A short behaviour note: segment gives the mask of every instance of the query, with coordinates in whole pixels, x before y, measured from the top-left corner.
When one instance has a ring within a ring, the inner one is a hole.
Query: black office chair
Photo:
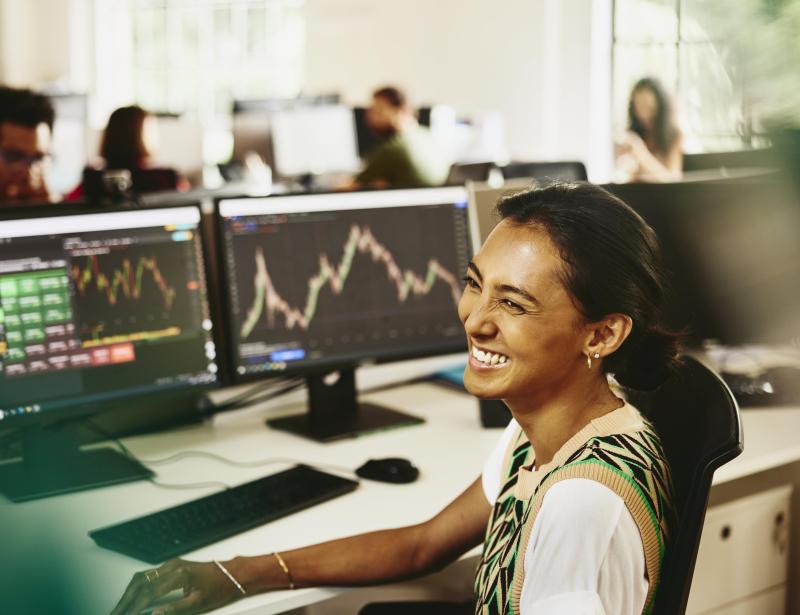
[[[513,161],[500,168],[505,179],[527,178],[560,180],[565,181],[586,181],[588,177],[585,165],[580,161],[534,162],[527,162]]]
[[[127,170],[115,170],[97,169],[88,167],[83,170],[83,194],[86,199],[99,199],[110,196],[115,196],[122,192],[130,192],[137,194],[177,190],[179,182],[179,175],[175,169],[163,167]]]
[[[456,163],[451,165],[445,185],[464,185],[467,181],[486,182],[489,178],[491,171],[499,167],[493,162],[479,162],[475,163]]]
[[[687,605],[713,474],[717,469],[740,454],[743,448],[742,433],[738,407],[732,394],[720,377],[694,358],[684,357],[682,364],[668,380],[652,393],[629,391],[627,397],[653,424],[660,436],[665,453],[670,463],[675,490],[673,503],[676,517],[662,568],[662,575],[652,615],[683,615]],[[453,615],[469,612],[464,605],[424,602],[420,603],[379,603],[367,605],[359,615],[391,615],[412,611],[421,615]]]
[[[686,610],[713,475],[715,470],[739,455],[743,448],[742,432],[738,407],[732,394],[720,377],[694,358],[684,356],[684,362],[674,375],[652,394],[629,392],[628,399],[651,421],[658,432],[671,467],[675,491],[674,508],[676,515],[662,569],[662,576],[652,615],[682,615]]]
[[[715,170],[738,168],[775,168],[778,164],[778,159],[775,152],[770,148],[756,149],[722,152],[717,152],[690,154],[684,154],[682,166],[684,171]]]
[[[453,603],[439,602],[407,601],[403,602],[371,603],[365,606],[359,611],[358,615],[407,615],[411,613],[415,615],[473,615],[476,607],[471,603]]]

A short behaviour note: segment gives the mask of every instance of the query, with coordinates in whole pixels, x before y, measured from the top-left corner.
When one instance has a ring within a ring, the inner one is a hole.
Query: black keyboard
[[[297,466],[226,490],[125,522],[89,532],[90,536],[99,546],[123,553],[151,564],[156,564],[336,497],[351,492],[358,486],[358,482],[323,472],[304,465]]]

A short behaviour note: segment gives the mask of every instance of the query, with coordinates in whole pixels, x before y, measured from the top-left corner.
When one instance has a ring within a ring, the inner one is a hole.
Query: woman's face
[[[149,158],[156,155],[158,151],[160,143],[160,137],[158,123],[156,117],[148,114],[144,119],[142,127],[142,139]]]
[[[637,89],[633,94],[632,99],[633,110],[636,117],[643,126],[649,130],[653,128],[658,111],[658,102],[656,97],[652,90],[646,87]]]
[[[583,348],[590,330],[560,279],[563,263],[556,248],[545,231],[535,227],[516,225],[505,219],[495,228],[471,263],[467,275],[467,283],[458,308],[460,318],[464,324],[469,346],[469,359],[464,376],[465,387],[477,397],[503,399],[512,407],[541,402],[568,386],[577,369],[586,369]]]

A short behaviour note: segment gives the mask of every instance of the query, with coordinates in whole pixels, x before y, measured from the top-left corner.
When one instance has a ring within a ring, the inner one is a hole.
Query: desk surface
[[[431,517],[479,476],[483,462],[501,431],[481,429],[476,400],[442,385],[419,383],[365,395],[363,399],[420,415],[427,423],[323,445],[265,427],[264,418],[300,411],[304,406],[273,403],[217,417],[211,424],[150,436],[125,439],[125,444],[144,461],[162,459],[181,451],[201,450],[241,461],[280,459],[355,469],[369,458],[398,456],[410,458],[422,471],[419,480],[407,486],[363,481],[357,491],[186,555],[187,559],[211,560],[283,550],[372,530],[416,523]],[[13,505],[0,497],[0,526],[15,528],[16,547],[10,553],[26,557],[18,576],[39,568],[38,564],[56,558],[63,585],[71,587],[83,613],[108,613],[118,600],[133,573],[149,566],[129,557],[97,547],[87,535],[89,530],[142,515],[217,491],[219,487],[169,491],[144,481]],[[212,481],[233,485],[284,469],[286,461],[254,468],[235,467],[202,457],[187,457],[173,463],[154,465],[159,482],[178,484]],[[250,597],[218,611],[222,613],[276,613],[323,600],[346,590],[328,588],[276,592]],[[8,549],[0,548],[0,574],[14,568]],[[42,578],[34,584],[42,588]]]
[[[363,399],[412,412],[426,419],[426,424],[328,444],[319,444],[266,428],[263,419],[300,410],[303,406],[274,403],[216,417],[212,424],[157,435],[127,439],[125,444],[143,460],[162,459],[181,451],[203,450],[241,461],[287,459],[353,469],[371,457],[408,456],[421,470],[420,480],[410,485],[392,485],[365,481],[352,493],[189,554],[187,559],[210,560],[282,550],[362,532],[420,522],[435,514],[479,475],[484,460],[501,431],[480,428],[476,400],[442,385],[419,383],[365,395]],[[157,510],[216,491],[215,487],[187,490],[165,490],[147,482],[140,482],[20,504],[0,500],[0,518],[3,529],[14,528],[18,546],[22,545],[32,569],[39,569],[39,559],[59,562],[58,569],[82,613],[106,613],[113,607],[133,573],[148,565],[96,546],[87,535],[87,531]],[[744,410],[745,453],[716,473],[715,485],[800,460],[800,408]],[[215,480],[232,486],[284,468],[287,462],[252,468],[234,467],[201,457],[187,457],[173,463],[153,466],[160,482],[180,484]],[[320,601],[346,590],[335,588],[275,592],[251,597],[220,610],[219,614],[246,613],[276,613]],[[3,553],[0,548],[0,564],[10,565]]]

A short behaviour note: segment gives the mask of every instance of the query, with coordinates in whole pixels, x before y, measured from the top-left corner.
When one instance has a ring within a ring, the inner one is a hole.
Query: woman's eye
[[[522,307],[514,302],[510,300],[506,299],[502,300],[501,299],[501,304],[513,310],[518,311],[524,311]]]
[[[466,287],[475,289],[479,288],[478,284],[476,280],[470,276],[466,276],[462,279]]]

